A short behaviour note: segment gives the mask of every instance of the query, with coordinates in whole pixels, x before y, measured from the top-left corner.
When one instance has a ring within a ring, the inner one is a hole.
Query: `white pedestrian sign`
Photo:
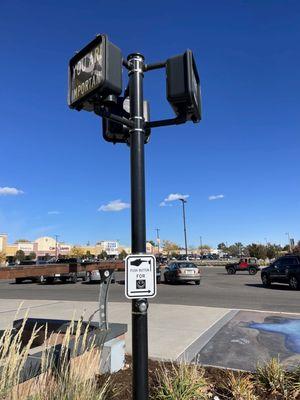
[[[156,296],[156,260],[153,255],[140,254],[136,255],[130,255],[126,257],[125,262],[125,293],[126,297],[130,299],[147,298],[152,298]]]

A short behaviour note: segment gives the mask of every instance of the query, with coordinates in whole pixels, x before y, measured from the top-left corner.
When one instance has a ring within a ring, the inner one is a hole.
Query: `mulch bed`
[[[112,386],[116,388],[117,392],[111,397],[115,400],[130,400],[132,397],[132,361],[130,356],[126,356],[126,365],[124,369],[114,374],[110,375],[102,375],[98,377],[100,386],[104,382],[110,377],[112,381]],[[150,396],[152,391],[151,389],[157,386],[157,380],[155,372],[162,366],[167,369],[172,369],[172,363],[168,362],[164,362],[156,361],[149,359],[148,363],[149,369],[149,392]],[[205,369],[205,375],[209,381],[217,386],[221,382],[224,377],[224,370],[216,368],[210,367]],[[221,388],[218,393],[221,400],[223,391]]]
[[[124,369],[115,373],[111,375],[102,375],[98,377],[100,385],[107,380],[108,377],[110,377],[112,381],[113,385],[112,386],[117,388],[117,392],[112,399],[117,400],[127,400],[131,399],[132,393],[132,361],[130,356],[126,356],[126,361]],[[160,367],[161,363],[157,361],[150,360],[148,361],[149,375],[149,389],[151,393],[151,389],[155,384],[156,380],[155,371]],[[165,366],[168,365],[171,367],[171,363],[164,363]]]
[[[126,365],[124,369],[112,375],[102,375],[98,377],[100,386],[110,378],[114,391],[111,395],[111,400],[130,400],[132,397],[132,362],[131,357],[127,356],[126,359]],[[232,397],[229,394],[224,388],[223,384],[226,379],[226,370],[215,367],[205,367],[205,376],[208,382],[214,386],[214,395],[217,395],[220,400],[228,400]],[[156,371],[162,367],[165,369],[172,369],[172,363],[168,362],[162,362],[151,360],[148,361],[149,371],[149,395],[153,400],[153,388],[157,387]],[[267,395],[257,387],[256,390],[257,399],[270,400],[286,400],[286,397],[282,395]],[[293,397],[293,399],[300,400],[300,394],[297,398]],[[233,371],[235,375],[242,372]],[[243,372],[241,374],[249,375],[247,372]],[[250,374],[252,378],[254,377]]]

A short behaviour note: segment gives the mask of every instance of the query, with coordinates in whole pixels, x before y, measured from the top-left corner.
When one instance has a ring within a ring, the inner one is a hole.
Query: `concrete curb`
[[[198,338],[179,355],[176,361],[181,362],[197,362],[195,357],[202,349],[220,329],[236,315],[240,310],[231,310],[217,321],[210,327]]]

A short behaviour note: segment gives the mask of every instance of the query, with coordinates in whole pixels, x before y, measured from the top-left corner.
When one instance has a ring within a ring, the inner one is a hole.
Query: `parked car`
[[[230,263],[225,266],[226,269],[228,274],[230,275],[234,274],[238,271],[247,271],[251,275],[255,275],[260,269],[256,258],[254,257],[244,257],[240,259],[238,263]]]
[[[279,258],[272,263],[261,271],[261,276],[262,282],[264,287],[271,287],[271,283],[280,283],[289,284],[290,288],[294,290],[300,289],[300,255],[286,255]]]
[[[158,284],[161,283],[161,269],[159,265],[157,265],[156,270],[156,281]]]
[[[217,260],[219,259],[219,255],[217,254],[213,254],[209,253],[207,254],[201,255],[201,259],[206,260]]]
[[[199,269],[194,263],[186,261],[180,262],[172,262],[164,269],[163,274],[165,283],[169,283],[186,282],[195,282],[196,285],[200,285],[200,280],[201,278]]]
[[[89,271],[85,272],[85,278],[84,280],[89,283],[96,282],[100,283],[101,279],[101,276],[99,270],[91,270],[93,271]],[[112,276],[111,283],[115,283],[115,273],[113,272]]]
[[[186,260],[190,257],[185,255],[186,254],[180,254],[182,255],[177,255],[176,258],[179,262],[180,261]]]
[[[89,271],[85,273],[85,278],[84,280],[89,283],[96,282],[100,282],[101,279],[99,270],[92,270],[94,271]]]
[[[156,261],[157,265],[163,265],[167,264],[167,260],[168,260],[166,256],[156,256]]]

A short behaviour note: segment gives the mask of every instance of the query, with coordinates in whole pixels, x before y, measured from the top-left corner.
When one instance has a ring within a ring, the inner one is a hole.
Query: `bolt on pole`
[[[140,53],[135,53],[128,56],[129,74],[130,119],[135,126],[130,130],[130,149],[131,171],[131,220],[132,254],[146,253],[146,228],[145,205],[145,170],[144,153],[145,131],[145,124],[143,112],[143,88],[144,66],[144,58]],[[132,382],[133,400],[148,400],[149,396],[148,381],[148,331],[147,312],[148,304],[147,299],[132,300],[132,363],[133,371]]]

